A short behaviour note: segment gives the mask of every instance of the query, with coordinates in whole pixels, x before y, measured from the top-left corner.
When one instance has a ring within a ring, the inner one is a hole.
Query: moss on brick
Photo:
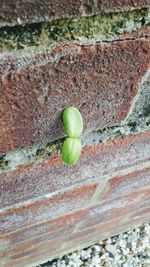
[[[26,47],[36,46],[39,45],[38,40],[40,40],[40,37],[42,29],[42,25],[41,23],[37,23],[37,24],[28,25],[24,26],[6,27],[1,28],[0,31],[0,49],[1,51],[5,51],[17,49],[23,49]]]
[[[140,10],[135,10],[124,12],[94,15],[95,16],[73,18],[69,19],[61,19],[55,20],[51,22],[46,22],[36,23],[24,26],[20,25],[12,27],[4,27],[0,29],[0,51],[10,51],[16,49],[24,49],[30,47],[43,46],[47,47],[54,44],[73,40],[77,40],[82,41],[92,39],[90,40],[100,41],[111,40],[115,39],[116,35],[124,33],[132,32],[145,26],[150,23],[150,9],[144,8]]]
[[[5,155],[0,155],[0,170],[4,170],[7,169],[8,162],[5,158]]]
[[[42,160],[51,156],[53,156],[58,155],[61,151],[61,149],[63,144],[64,138],[63,140],[59,140],[52,143],[50,143],[46,144],[46,146],[41,148],[36,151],[36,154],[35,159],[38,160]]]

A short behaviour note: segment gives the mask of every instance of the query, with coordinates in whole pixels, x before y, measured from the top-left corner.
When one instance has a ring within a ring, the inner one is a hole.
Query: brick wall
[[[31,267],[80,248],[85,247],[99,240],[113,235],[146,221],[150,220],[150,65],[150,0],[132,1],[117,0],[111,1],[78,1],[69,0],[67,4],[65,0],[53,1],[26,1],[1,1],[0,6],[0,267]],[[84,122],[84,132],[82,138],[82,151],[81,158],[75,166],[66,166],[61,159],[61,149],[65,136],[61,118],[62,112],[65,107],[72,105],[80,109]]]

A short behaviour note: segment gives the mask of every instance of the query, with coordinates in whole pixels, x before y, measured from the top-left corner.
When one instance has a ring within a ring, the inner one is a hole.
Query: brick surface
[[[95,0],[97,1],[91,0],[83,0],[85,1],[79,0],[76,1],[72,0],[68,0],[66,5],[66,0],[56,0],[58,1],[47,0],[39,1],[41,0],[33,1],[18,1],[20,0],[14,1],[9,0],[5,1],[0,1],[0,14],[1,12],[0,21],[0,25],[7,25],[28,22],[26,23],[36,22],[58,18],[73,16],[77,16],[93,14],[103,12],[118,11],[122,11],[132,9],[136,9],[144,7],[150,7],[150,0],[137,0],[133,1],[129,0],[107,0],[109,1],[101,0]]]
[[[121,194],[121,196],[127,195],[135,192],[141,189],[142,188],[150,186],[150,166],[149,168],[145,168],[141,170],[134,171],[131,173],[123,176],[119,176],[112,179],[108,181],[108,186],[107,188],[101,197],[101,199],[106,200],[104,199],[109,199],[111,200],[115,198],[119,198]]]
[[[75,188],[74,190],[63,193],[61,193],[50,198],[48,198],[42,201],[37,201],[32,204],[24,205],[22,204],[20,208],[13,208],[8,211],[2,212],[0,218],[0,233],[1,235],[21,228],[27,226],[42,222],[56,217],[61,216],[66,213],[71,212],[74,210],[83,208],[89,204],[92,197],[97,187],[96,184],[89,185],[83,186],[79,188]]]
[[[102,205],[85,210],[80,213],[76,213],[70,218],[65,217],[67,223],[72,224],[72,218],[77,224],[80,220],[85,223],[82,228],[75,232],[70,231],[70,226],[68,229],[68,235],[64,236],[65,235],[56,236],[52,242],[53,233],[41,236],[34,241],[39,240],[39,242],[35,244],[33,239],[32,246],[28,246],[32,240],[27,240],[27,241],[17,245],[10,247],[9,250],[6,249],[0,252],[1,259],[7,263],[3,265],[6,267],[9,267],[13,265],[18,266],[25,266],[29,263],[36,262],[39,260],[39,262],[44,262],[44,259],[48,259],[53,258],[65,253],[68,249],[73,251],[83,246],[83,247],[100,240],[101,239],[108,237],[121,231],[125,231],[130,227],[134,226],[140,222],[146,222],[150,217],[150,208],[146,208],[142,207],[142,202],[149,201],[149,196],[150,190],[142,190],[132,196],[131,194],[126,198],[122,197],[117,201],[113,201],[113,205],[111,201],[109,201]],[[60,225],[61,218],[56,220],[55,220],[53,231],[57,228],[64,227],[64,234],[66,225],[64,225],[64,218]],[[18,232],[16,232],[16,237],[17,239]],[[27,229],[22,231],[29,231]],[[4,235],[5,240],[7,239]],[[120,206],[117,204],[120,203]]]
[[[102,223],[113,220],[113,219],[118,218],[118,222],[122,216],[123,217],[125,221],[132,212],[137,212],[138,210],[148,208],[149,212],[149,220],[150,218],[150,201],[149,197],[150,193],[150,187],[147,187],[149,188],[139,190],[138,192],[135,192],[126,196],[120,196],[119,198],[110,200],[100,204],[93,207],[89,210],[88,211],[79,227],[80,230],[87,229],[93,227],[97,224]],[[131,221],[132,219],[132,215],[130,219]],[[144,218],[144,213],[143,215],[143,220]]]
[[[15,260],[20,261],[20,257],[23,261],[24,256],[28,258],[35,254],[37,255],[42,253],[40,252],[44,251],[49,250],[50,254],[51,252],[54,253],[56,249],[57,250],[61,248],[64,241],[68,236],[70,237],[71,236],[70,229],[66,229],[61,237],[62,232],[60,233],[61,232],[57,233],[60,235],[58,239],[59,240],[53,240],[52,242],[52,233],[45,236],[42,236],[33,240],[20,244],[2,252],[0,252],[0,258],[2,262],[6,259],[11,258],[12,262],[14,259],[14,263],[15,265]]]
[[[141,80],[150,66],[150,38],[142,39],[121,42],[121,41],[109,43],[86,46],[82,46],[73,44],[61,46],[45,53],[12,55],[3,55],[0,64],[1,83],[0,92],[1,100],[0,109],[1,115],[0,142],[0,152],[8,151],[22,147],[30,146],[39,142],[47,142],[64,136],[64,132],[61,121],[61,115],[64,108],[69,105],[73,105],[80,109],[84,119],[85,131],[90,131],[112,126],[122,121],[128,113],[131,107],[134,98],[138,91]]]
[[[19,246],[23,242],[30,242],[30,240],[33,240],[40,237],[41,236],[46,236],[46,235],[51,233],[51,240],[56,240],[64,237],[63,231],[65,232],[68,228],[69,232],[82,220],[85,213],[85,211],[84,210],[80,210],[68,215],[61,216],[57,218],[53,219],[53,218],[48,221],[47,221],[26,227],[27,228],[18,229],[14,232],[8,233],[2,236],[0,236],[0,241],[2,252],[6,247],[7,249],[15,244],[15,245]]]
[[[53,193],[59,190],[63,190],[67,187],[84,183],[87,183],[96,179],[102,184],[105,176],[116,176],[119,171],[126,171],[131,168],[137,167],[141,164],[148,164],[150,157],[150,131],[145,132],[145,133],[123,137],[118,137],[113,140],[93,146],[87,147],[83,150],[80,160],[76,165],[69,167],[63,164],[60,156],[54,157],[47,160],[42,163],[25,165],[18,167],[16,170],[7,172],[0,175],[0,206],[1,208],[35,198],[49,193]]]
[[[102,240],[111,236],[113,236],[130,228],[143,222],[147,222],[149,220],[150,216],[150,208],[146,208],[148,209],[141,209],[136,212],[133,211],[127,215],[125,214],[124,216],[110,220],[105,220],[105,222],[100,222],[92,227],[87,229],[82,229],[82,231],[79,231],[75,233],[74,232],[70,239],[69,237],[67,240],[63,247],[64,247],[64,251],[68,249],[66,248],[72,247],[74,248],[78,246],[80,247],[84,247],[92,244],[93,243],[99,242],[99,240]]]
[[[3,266],[6,267],[11,267],[13,263],[14,265],[15,263],[15,267],[26,267],[28,263],[29,264],[34,263],[35,265],[36,266],[43,262],[47,261],[54,258],[60,257],[60,255],[63,255],[67,253],[65,252],[71,252],[77,249],[83,248],[102,239],[104,239],[117,234],[120,232],[125,231],[130,228],[133,227],[141,222],[146,222],[149,218],[149,211],[144,213],[144,218],[140,209],[137,213],[138,219],[134,218],[134,212],[133,212],[127,216],[127,220],[125,222],[124,220],[124,216],[119,218],[120,219],[116,218],[110,221],[105,221],[104,223],[100,223],[91,228],[83,230],[80,232],[73,233],[70,237],[63,240],[62,245],[62,246],[58,245],[56,249],[55,250],[51,249],[51,247],[49,244],[48,250],[43,250],[43,248],[41,245],[40,249],[41,247],[40,253],[37,254],[36,252],[31,254],[30,256],[18,259],[14,257],[10,258],[9,261],[11,261]],[[58,243],[59,244],[59,241],[57,241]],[[134,219],[132,220],[133,217]]]
[[[69,250],[72,251],[78,248],[95,242],[100,239],[108,237],[121,231],[126,230],[136,224],[146,221],[150,219],[150,201],[149,197],[150,193],[150,187],[147,182],[147,177],[149,177],[148,168],[129,173],[128,175],[110,180],[111,184],[111,190],[106,194],[101,203],[89,208],[83,209],[83,203],[85,199],[80,200],[81,204],[82,210],[69,215],[41,223],[42,224],[33,225],[36,221],[35,220],[33,209],[30,209],[30,213],[32,225],[29,225],[29,213],[26,207],[24,207],[15,214],[15,210],[11,213],[6,213],[2,216],[0,225],[4,226],[7,220],[7,230],[10,226],[9,232],[0,237],[1,250],[0,255],[1,262],[3,262],[5,267],[13,266],[18,267],[26,266],[29,264],[37,262],[41,263],[48,259],[53,258],[65,253]],[[69,211],[67,202],[71,203],[71,206],[75,204],[71,201],[73,197],[77,203],[76,193],[69,193],[69,197],[62,198],[62,196],[58,197],[63,203]],[[50,206],[46,205],[46,200],[41,208],[36,210],[36,217],[39,221],[43,213],[42,207],[45,211],[45,205],[48,209]],[[50,202],[54,209],[56,209],[55,203],[56,199],[54,196],[54,201]],[[131,183],[130,190],[126,188],[130,178]],[[134,179],[140,180],[142,179],[141,183],[137,185]],[[124,188],[127,189],[124,194],[119,190]],[[84,191],[87,197],[87,190],[89,193],[89,187]],[[16,225],[16,223],[17,215],[20,223]],[[115,195],[113,197],[113,189],[117,190]],[[21,223],[21,217],[24,213],[23,223]],[[78,190],[74,190],[80,195],[82,195]],[[11,223],[10,217],[15,218]],[[146,183],[142,183],[144,178],[146,179]],[[15,230],[15,232],[10,233],[10,230]],[[47,220],[47,218],[44,214],[44,219]],[[17,225],[16,230],[13,226]],[[7,214],[6,218],[3,217]],[[59,204],[57,199],[57,205]]]

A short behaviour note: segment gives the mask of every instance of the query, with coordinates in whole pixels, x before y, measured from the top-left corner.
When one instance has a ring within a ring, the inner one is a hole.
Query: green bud
[[[69,107],[65,109],[63,113],[63,122],[66,132],[68,136],[74,138],[78,138],[81,134],[83,130],[83,122],[81,114],[77,108],[73,107]]]
[[[62,150],[62,158],[65,163],[71,165],[71,164],[75,164],[79,158],[80,157],[81,149],[81,141],[79,139],[73,138],[66,138],[66,139],[63,145]]]

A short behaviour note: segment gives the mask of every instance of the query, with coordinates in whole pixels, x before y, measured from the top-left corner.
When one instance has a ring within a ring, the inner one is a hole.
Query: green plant
[[[81,150],[81,142],[79,138],[83,130],[83,122],[81,114],[77,108],[73,107],[69,107],[65,109],[63,113],[63,122],[65,130],[68,136],[65,141],[62,148],[62,158],[65,163],[71,165],[76,163],[80,156]]]

